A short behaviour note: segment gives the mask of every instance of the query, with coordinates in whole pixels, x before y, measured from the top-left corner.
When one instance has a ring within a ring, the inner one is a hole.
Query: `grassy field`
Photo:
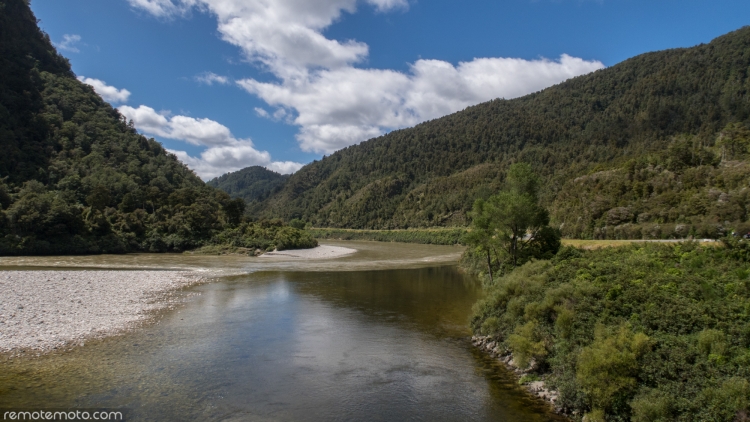
[[[392,242],[450,245],[461,244],[463,235],[467,232],[467,228],[438,228],[395,230],[371,230],[328,228],[308,228],[309,234],[318,239],[357,240],[366,240]],[[563,239],[562,244],[566,246],[572,246],[584,249],[595,249],[628,245],[639,242],[674,243],[682,240],[597,240]]]
[[[593,240],[571,239],[562,239],[562,244],[565,246],[571,246],[584,249],[597,249],[607,247],[615,247],[629,245],[635,243],[675,243],[685,241],[681,239],[669,240],[642,240],[638,239],[630,240]],[[697,240],[702,244],[719,244],[712,240],[701,240]]]

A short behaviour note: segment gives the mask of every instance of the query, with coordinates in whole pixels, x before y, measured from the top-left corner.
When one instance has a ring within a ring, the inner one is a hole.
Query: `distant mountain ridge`
[[[689,138],[692,146],[718,155],[716,141],[720,131],[730,122],[747,123],[750,116],[750,78],[750,27],[745,27],[703,45],[643,54],[606,69],[572,79],[542,91],[512,100],[496,100],[470,107],[463,111],[351,146],[304,167],[290,177],[281,190],[264,201],[260,208],[260,215],[302,219],[320,227],[371,228],[376,229],[467,224],[466,214],[475,198],[488,196],[501,187],[506,167],[517,161],[529,162],[546,179],[544,201],[553,208],[553,223],[561,224],[571,217],[557,213],[571,208],[554,202],[564,185],[576,177],[623,166],[630,160],[652,167],[657,174],[667,167],[667,151],[677,138]],[[606,224],[605,210],[591,213],[578,234],[591,236],[597,225]],[[661,221],[675,223],[680,215],[669,217],[666,212]],[[616,195],[606,192],[607,202],[616,201]],[[633,209],[632,223],[636,223],[638,209]],[[747,221],[746,213],[738,218]]]
[[[260,166],[252,166],[233,172],[227,173],[221,176],[208,181],[207,185],[220,189],[228,193],[231,197],[243,199],[248,205],[248,211],[251,215],[259,202],[264,200],[274,193],[279,191],[290,175],[282,175]]]

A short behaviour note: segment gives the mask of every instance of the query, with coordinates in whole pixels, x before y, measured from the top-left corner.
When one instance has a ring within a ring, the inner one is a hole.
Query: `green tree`
[[[111,200],[111,196],[108,188],[102,185],[98,185],[92,190],[91,194],[86,197],[86,201],[93,210],[103,211],[108,205]]]
[[[486,256],[489,274],[492,281],[492,254],[500,261],[501,256],[506,257],[506,263],[498,262],[501,268],[507,266],[514,268],[532,257],[537,258],[555,253],[560,246],[559,233],[549,227],[549,215],[546,209],[539,204],[538,194],[539,188],[539,178],[527,163],[515,163],[509,169],[506,181],[507,190],[492,196],[486,200],[477,200],[471,213],[472,221],[471,229],[464,241],[475,248],[478,253]]]
[[[493,282],[492,260],[491,253],[496,253],[497,240],[495,234],[495,228],[492,217],[492,205],[486,201],[479,199],[474,202],[473,211],[469,214],[472,218],[472,223],[470,229],[464,238],[464,243],[473,247],[477,253],[486,257],[488,272],[491,282]]]
[[[289,222],[289,226],[299,230],[303,230],[307,224],[303,221],[297,218],[293,219]]]
[[[722,147],[722,158],[725,159],[741,158],[747,151],[747,147],[750,142],[750,131],[745,124],[736,122],[738,123],[730,123],[720,132],[718,144]]]
[[[229,201],[224,205],[224,211],[226,215],[228,224],[235,226],[240,223],[246,207],[245,201],[240,198],[236,198]]]

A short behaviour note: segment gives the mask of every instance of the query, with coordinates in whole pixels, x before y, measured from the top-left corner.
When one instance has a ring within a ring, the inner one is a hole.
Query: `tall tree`
[[[733,123],[730,123],[720,132],[718,144],[722,147],[722,159],[732,159],[741,158],[747,151],[748,144],[750,143],[750,131],[745,124],[737,122]]]
[[[500,267],[516,267],[532,257],[539,258],[547,254],[556,252],[560,245],[559,234],[549,227],[549,214],[545,208],[539,205],[538,193],[539,189],[539,178],[527,163],[515,163],[509,169],[506,181],[506,190],[490,197],[486,200],[477,200],[471,213],[472,221],[471,229],[465,240],[468,244],[473,246],[486,257],[490,277],[492,280],[492,255],[494,254]]]

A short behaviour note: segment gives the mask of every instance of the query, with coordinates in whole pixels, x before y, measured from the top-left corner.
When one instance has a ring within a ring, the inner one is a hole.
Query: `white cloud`
[[[337,67],[360,61],[368,55],[368,46],[352,40],[338,41],[327,38],[320,32],[337,20],[344,11],[352,13],[356,10],[356,0],[175,0],[128,0],[131,5],[159,17],[179,16],[195,6],[208,10],[217,17],[219,32],[224,40],[241,48],[248,59],[263,63],[275,73],[294,73],[309,67]],[[382,8],[394,3],[393,7],[404,0],[372,0],[374,4]]]
[[[273,118],[276,120],[280,120],[284,119],[287,115],[287,111],[283,108],[278,108],[273,114]]]
[[[271,115],[264,109],[259,107],[255,107],[254,109],[256,113],[259,117],[267,118],[271,118]]]
[[[205,84],[210,86],[216,83],[224,85],[228,84],[230,82],[228,77],[219,75],[212,72],[205,72],[201,74],[194,77],[197,82]]]
[[[168,150],[168,152],[175,154],[179,160],[197,173],[202,179],[206,181],[224,174],[230,172],[236,171],[249,166],[258,165],[262,166],[277,173],[286,174],[294,173],[301,168],[303,164],[289,161],[281,162],[269,162],[268,157],[263,155],[258,156],[258,152],[251,147],[224,147],[219,149],[209,149],[201,153],[200,157],[193,157],[184,151],[174,150]]]
[[[280,107],[275,110],[271,115],[268,111],[264,109],[259,107],[255,107],[254,110],[258,116],[264,118],[275,121],[287,120],[288,123],[293,124],[293,121],[288,119],[289,115],[285,109]]]
[[[184,0],[174,3],[170,0],[127,0],[133,7],[141,9],[157,17],[169,18],[185,14],[190,8],[196,5],[196,2],[192,0]]]
[[[394,9],[408,9],[408,0],[367,0],[368,3],[376,7],[377,10],[382,12],[387,11]]]
[[[205,118],[195,118],[178,115],[170,117],[167,113],[159,113],[150,107],[142,105],[137,108],[122,105],[118,109],[121,114],[134,122],[136,128],[148,135],[183,141],[193,145],[208,147],[197,157],[192,157],[186,151],[171,150],[180,160],[196,172],[199,176],[205,180],[250,166],[257,165],[266,167],[272,170],[284,173],[291,173],[301,168],[302,164],[288,161],[282,162],[273,162],[268,152],[257,150],[250,139],[236,139],[228,128],[215,121]]]
[[[80,51],[76,46],[82,39],[80,35],[72,34],[67,34],[63,35],[63,40],[59,43],[54,44],[58,49],[66,51],[75,53],[79,53]]]
[[[131,93],[126,89],[118,89],[115,87],[107,85],[104,81],[92,78],[87,78],[83,76],[78,76],[78,80],[93,87],[96,93],[100,95],[104,100],[113,103],[126,103]]]
[[[276,83],[262,83],[252,79],[239,80],[238,84],[249,92],[260,97],[269,104],[295,110],[297,116],[292,122],[300,127],[297,137],[303,150],[328,153],[395,129],[410,126],[460,110],[474,104],[496,98],[514,98],[533,92],[575,76],[602,68],[602,63],[563,55],[556,61],[546,59],[532,60],[501,58],[482,58],[454,65],[440,60],[420,60],[413,64],[408,74],[389,70],[361,69],[350,67],[309,72],[305,78],[297,78]]]
[[[285,161],[281,162],[277,161],[265,166],[268,169],[276,172],[282,174],[290,174],[295,172],[305,165],[304,164],[296,162],[289,161]]]
[[[355,13],[358,0],[177,0],[129,0],[132,4],[160,17],[172,10],[175,15],[195,6],[216,15],[219,32],[224,40],[239,47],[248,59],[260,64],[278,79],[274,82],[260,82],[251,78],[236,82],[248,92],[259,97],[277,110],[272,114],[262,108],[255,108],[259,116],[292,123],[300,127],[297,138],[303,150],[328,153],[394,129],[405,127],[460,110],[468,106],[499,97],[513,98],[533,92],[570,78],[605,67],[598,61],[587,61],[563,54],[558,60],[541,59],[529,60],[509,58],[476,58],[471,61],[454,64],[438,60],[417,60],[408,72],[355,67],[368,57],[368,45],[354,40],[336,40],[326,38],[323,32],[345,12]],[[408,0],[361,0],[381,11],[408,8]]]

